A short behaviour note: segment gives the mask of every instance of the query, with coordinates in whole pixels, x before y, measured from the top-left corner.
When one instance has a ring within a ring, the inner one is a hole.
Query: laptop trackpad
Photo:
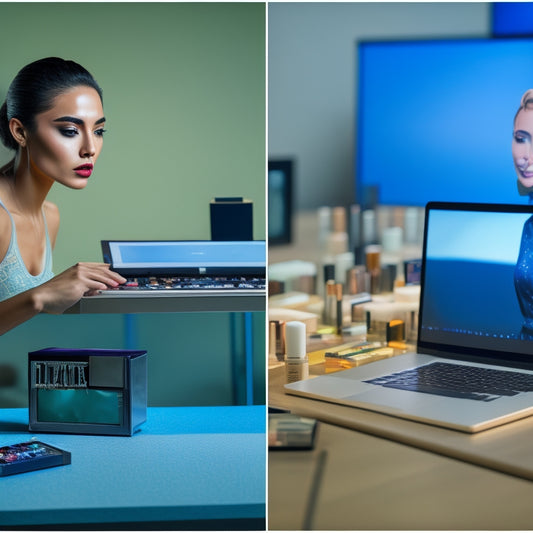
[[[349,402],[362,407],[368,406],[370,409],[372,405],[381,407],[385,407],[387,412],[396,412],[401,413],[405,411],[410,411],[419,404],[424,399],[417,396],[427,396],[425,395],[420,395],[398,390],[381,388],[378,390],[369,390],[352,395],[344,398],[345,401]]]
[[[344,398],[345,401],[360,407],[372,410],[372,406],[376,406],[376,410],[390,414],[419,417],[428,420],[441,418],[445,420],[449,417],[453,420],[469,406],[467,410],[470,414],[487,412],[491,411],[491,404],[470,399],[464,399],[397,389],[376,386],[373,390],[363,391]],[[492,406],[494,410],[494,402]]]

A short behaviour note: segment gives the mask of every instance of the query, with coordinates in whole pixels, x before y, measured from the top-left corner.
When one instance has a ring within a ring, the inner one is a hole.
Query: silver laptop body
[[[533,206],[485,204],[443,203],[431,202],[426,207],[417,349],[415,353],[404,354],[351,369],[291,384],[285,386],[287,393],[352,406],[471,433],[477,432],[533,414],[533,329],[529,329],[533,319],[533,286]],[[475,385],[471,385],[470,378],[449,385],[439,371],[450,369],[461,374],[475,375]],[[493,375],[494,370],[501,385],[479,385],[479,376]],[[438,378],[437,383],[428,387],[424,381],[427,375]],[[531,288],[529,293],[528,272],[530,266],[532,271]]]

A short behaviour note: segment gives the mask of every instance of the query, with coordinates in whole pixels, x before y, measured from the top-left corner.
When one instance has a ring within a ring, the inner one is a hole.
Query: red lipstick
[[[82,177],[87,178],[92,174],[93,168],[93,164],[84,164],[77,167],[74,169],[75,173]]]

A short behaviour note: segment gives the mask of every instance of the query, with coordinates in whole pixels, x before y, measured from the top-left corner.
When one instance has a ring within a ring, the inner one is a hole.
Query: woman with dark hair
[[[90,73],[77,63],[57,58],[46,58],[34,62],[21,69],[9,87],[5,102],[0,109],[0,139],[6,147],[15,151],[14,158],[0,169],[0,335],[41,312],[60,314],[77,302],[82,296],[124,283],[125,279],[109,269],[109,265],[98,263],[80,263],[53,277],[51,251],[54,246],[59,226],[59,212],[56,206],[46,200],[47,194],[56,182],[73,189],[82,189],[86,186],[102,148],[105,119],[103,112],[102,91]]]

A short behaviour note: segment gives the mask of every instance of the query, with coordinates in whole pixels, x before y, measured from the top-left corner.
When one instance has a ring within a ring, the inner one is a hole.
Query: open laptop
[[[101,294],[118,296],[129,295],[142,296],[143,293],[154,295],[155,290],[159,295],[194,292],[212,293],[253,294],[266,291],[266,241],[159,241],[103,240],[101,243],[104,262],[109,263],[112,269],[126,278],[127,282],[116,289],[103,290]]]
[[[533,414],[533,331],[524,326],[529,309],[533,312],[533,218],[533,206],[485,204],[433,203],[426,205],[417,351],[343,371],[287,385],[287,393],[348,405],[472,433],[483,430]],[[520,267],[516,267],[519,257],[523,233],[531,232],[529,250],[525,245]],[[515,289],[515,269],[522,280],[519,289]],[[532,269],[530,290],[528,284],[528,268]]]

